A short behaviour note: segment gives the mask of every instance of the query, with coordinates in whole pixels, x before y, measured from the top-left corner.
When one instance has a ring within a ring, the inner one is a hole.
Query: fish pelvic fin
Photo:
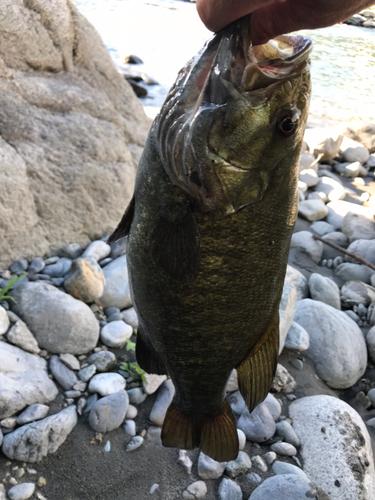
[[[204,418],[196,418],[185,415],[179,411],[174,400],[169,407],[165,418],[161,436],[163,446],[184,449],[191,449],[200,447],[202,452],[217,461],[223,462],[235,459],[238,455],[239,449],[238,435],[235,420],[229,404],[225,399],[221,412],[215,416]]]
[[[137,331],[136,346],[135,353],[138,365],[148,374],[167,375],[168,373],[164,363],[159,354],[155,349],[151,343],[146,341],[144,332],[143,328],[140,324]]]
[[[132,221],[134,216],[135,206],[135,199],[134,195],[133,195],[128,206],[125,211],[123,216],[120,222],[114,232],[108,237],[107,243],[110,244],[125,236],[127,236],[129,233]]]
[[[279,345],[279,314],[277,309],[265,333],[261,339],[243,362],[236,368],[237,372],[239,389],[244,400],[250,412],[261,402],[265,399],[272,384],[277,365],[277,360]]]

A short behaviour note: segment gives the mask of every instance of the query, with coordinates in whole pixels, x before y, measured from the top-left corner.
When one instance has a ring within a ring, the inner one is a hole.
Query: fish
[[[239,447],[235,419],[226,397],[226,385],[233,369],[237,371],[239,389],[250,412],[268,395],[276,368],[279,345],[279,303],[281,298],[290,242],[298,211],[298,180],[299,160],[307,118],[310,94],[310,62],[311,40],[304,36],[282,36],[261,46],[251,46],[250,16],[245,16],[215,34],[180,72],[150,130],[137,171],[134,194],[109,243],[128,235],[127,258],[131,296],[139,321],[136,343],[136,360],[144,372],[170,376],[175,387],[175,395],[166,413],[161,435],[163,445],[187,450],[199,447],[203,453],[220,462],[237,458]]]

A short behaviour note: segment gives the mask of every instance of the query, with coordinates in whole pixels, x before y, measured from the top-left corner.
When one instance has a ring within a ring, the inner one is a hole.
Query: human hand
[[[265,43],[276,36],[300,29],[310,29],[326,27],[348,19],[356,13],[374,4],[374,0],[197,0],[197,9],[203,23],[212,31],[217,31],[239,18],[252,12],[252,23],[251,32],[254,45]]]

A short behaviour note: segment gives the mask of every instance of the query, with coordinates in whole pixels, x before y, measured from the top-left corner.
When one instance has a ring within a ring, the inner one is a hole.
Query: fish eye
[[[287,114],[283,114],[278,120],[277,123],[277,128],[280,135],[284,137],[289,137],[296,131],[299,119],[298,114],[295,112],[291,112]]]

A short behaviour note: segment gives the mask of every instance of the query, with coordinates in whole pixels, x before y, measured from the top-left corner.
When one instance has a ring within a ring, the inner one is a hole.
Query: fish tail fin
[[[239,450],[239,446],[238,437],[235,420],[231,409],[229,403],[225,400],[222,411],[214,417],[202,418],[196,418],[187,416],[181,413],[173,400],[167,411],[162,431],[161,437],[163,445],[167,447],[174,447],[182,449],[192,449],[200,446],[201,451],[215,460],[220,462],[227,461],[237,458]]]

